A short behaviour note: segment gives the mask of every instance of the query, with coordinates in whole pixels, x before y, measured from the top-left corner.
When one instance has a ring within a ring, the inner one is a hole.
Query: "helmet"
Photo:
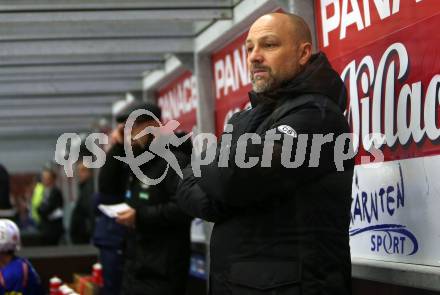
[[[20,234],[19,228],[17,226],[13,221],[6,219],[0,219],[0,252],[18,251],[19,250],[21,245]]]

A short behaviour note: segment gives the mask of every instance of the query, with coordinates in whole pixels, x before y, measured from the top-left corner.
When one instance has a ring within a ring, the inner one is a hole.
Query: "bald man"
[[[235,114],[230,120],[230,130],[217,147],[217,156],[212,163],[201,167],[201,177],[196,177],[190,167],[184,168],[184,178],[179,187],[179,205],[189,214],[215,223],[211,237],[210,294],[216,295],[249,294],[309,295],[316,294],[339,295],[351,294],[351,266],[348,231],[350,216],[351,192],[354,162],[351,158],[338,167],[335,154],[349,147],[344,140],[340,146],[334,142],[338,135],[350,133],[349,127],[343,115],[346,105],[345,87],[339,76],[331,67],[323,53],[313,54],[310,30],[302,18],[297,15],[274,13],[260,17],[252,26],[246,39],[247,59],[253,90],[249,95],[252,108]],[[252,133],[252,139],[242,134]],[[323,141],[323,136],[329,140]]]

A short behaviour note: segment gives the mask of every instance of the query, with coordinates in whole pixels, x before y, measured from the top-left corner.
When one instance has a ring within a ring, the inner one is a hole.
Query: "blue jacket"
[[[100,212],[99,210],[96,210],[96,214],[95,225],[93,236],[93,243],[96,247],[100,248],[104,248],[123,249],[125,245],[125,241],[127,232],[127,228],[120,224],[116,223],[115,219],[108,217]],[[117,199],[116,197],[108,196],[104,196],[98,193],[95,198],[96,209],[98,205],[103,203],[102,199],[108,200],[109,199]]]
[[[15,257],[9,264],[4,267],[0,269],[0,295],[6,295],[10,294],[19,295],[43,295],[40,279],[37,273],[31,264],[28,260],[17,257]]]

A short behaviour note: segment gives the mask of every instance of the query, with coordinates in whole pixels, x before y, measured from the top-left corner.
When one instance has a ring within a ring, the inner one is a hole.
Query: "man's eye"
[[[246,49],[248,53],[252,52],[253,48],[254,47],[249,47]]]
[[[265,46],[268,48],[272,48],[276,46],[276,44],[271,43],[267,43]]]

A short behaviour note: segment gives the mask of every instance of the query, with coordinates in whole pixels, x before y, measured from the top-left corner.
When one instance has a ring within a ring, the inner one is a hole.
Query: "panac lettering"
[[[164,94],[158,98],[158,105],[162,111],[162,117],[165,122],[170,120],[177,119],[181,116],[192,111],[196,109],[197,105],[198,96],[197,87],[197,79],[193,76],[188,77],[181,82],[177,84]]]
[[[236,91],[242,87],[246,86],[250,84],[250,78],[248,73],[246,57],[246,49],[244,45],[232,51],[232,54],[227,54],[224,58],[219,60],[215,62],[214,67],[214,73],[216,93],[216,98],[218,99],[223,96],[227,96],[228,94]]]
[[[372,25],[371,24],[371,14],[376,13],[381,21],[385,20],[391,16],[399,13],[402,4],[409,4],[407,2],[412,1],[416,3],[422,2],[423,0],[350,0],[321,0],[321,14],[322,24],[323,46],[325,47],[329,46],[329,33],[339,29],[339,40],[345,39],[347,34],[347,27],[354,26],[359,32]],[[328,13],[331,7],[334,12],[333,14]]]

